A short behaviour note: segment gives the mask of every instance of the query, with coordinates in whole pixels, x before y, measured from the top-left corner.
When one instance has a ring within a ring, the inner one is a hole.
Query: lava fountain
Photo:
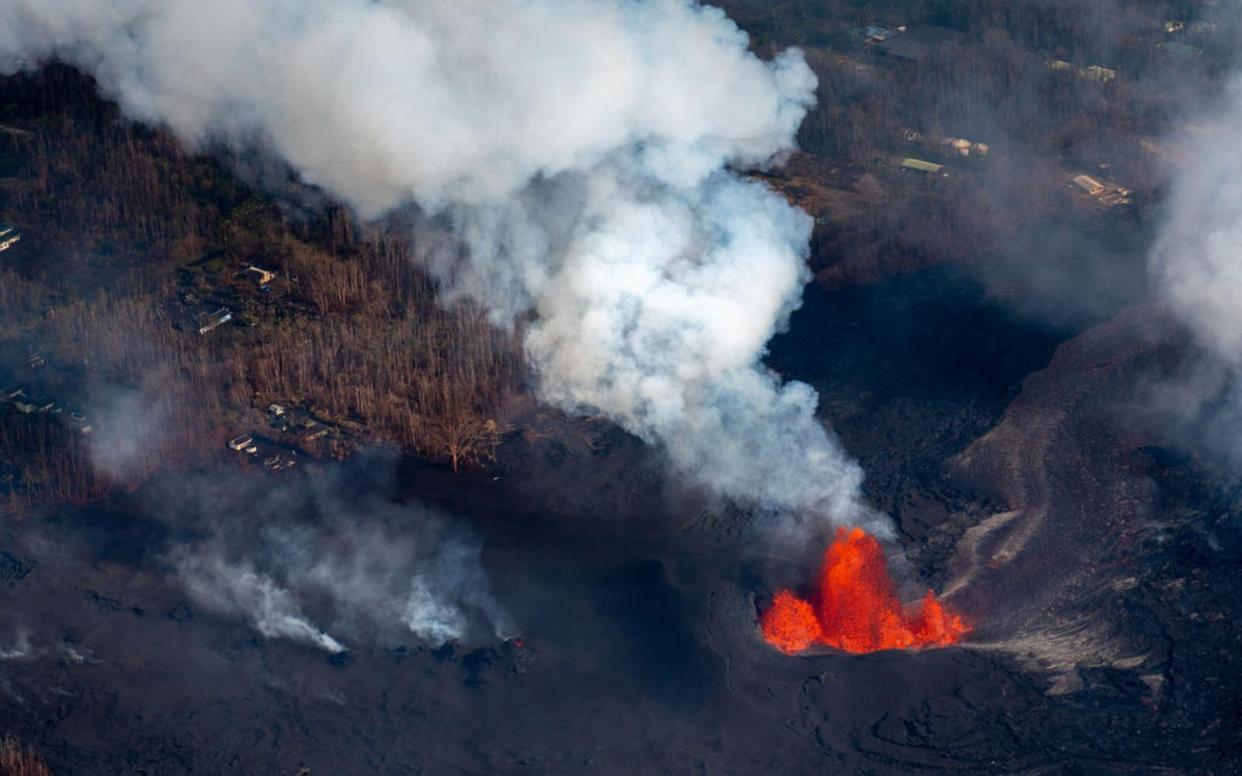
[[[770,608],[761,615],[760,622],[765,640],[789,655],[819,644],[854,653],[864,653],[888,649],[905,649],[951,645],[972,629],[965,619],[948,608],[929,590],[921,602],[907,606],[898,601],[880,542],[860,528],[839,528],[834,541],[827,549],[817,591],[810,602],[785,589],[777,593]]]

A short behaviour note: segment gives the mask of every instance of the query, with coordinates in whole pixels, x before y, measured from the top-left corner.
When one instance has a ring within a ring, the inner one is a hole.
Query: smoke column
[[[506,639],[516,634],[514,623],[494,595],[480,558],[481,540],[451,518],[416,504],[382,499],[386,475],[366,472],[383,467],[384,457],[365,456],[355,471],[319,467],[305,477],[257,480],[239,475],[179,476],[158,483],[145,494],[147,510],[167,524],[175,538],[160,558],[197,604],[219,613],[244,616],[264,637],[289,639],[335,653],[363,643],[401,644],[410,638],[435,646],[482,634]]]
[[[1213,355],[1234,371],[1242,366],[1242,187],[1242,149],[1235,140],[1233,130],[1242,125],[1242,78],[1238,78],[1226,91],[1219,117],[1223,132],[1206,134],[1199,142],[1190,161],[1175,178],[1166,221],[1153,253],[1152,264],[1165,298],[1176,315],[1184,321]]]
[[[1213,110],[1200,117],[1209,129],[1199,135],[1186,163],[1174,177],[1164,222],[1150,258],[1153,276],[1167,309],[1189,329],[1203,349],[1176,375],[1153,387],[1149,402],[1193,446],[1201,446],[1233,476],[1242,471],[1242,444],[1236,431],[1242,423],[1242,292],[1242,151],[1232,137],[1242,122],[1242,76],[1235,76]]]
[[[866,523],[883,534],[888,526],[860,501],[861,472],[813,416],[818,398],[808,385],[783,382],[761,365],[766,343],[799,304],[811,220],[765,186],[732,172],[739,167],[771,164],[793,148],[796,130],[814,99],[815,77],[796,49],[765,62],[748,52],[748,38],[720,10],[687,0],[265,0],[96,0],[2,0],[0,71],[10,72],[56,57],[85,68],[135,118],[167,126],[191,146],[222,142],[276,153],[303,177],[348,202],[366,219],[414,205],[430,223],[454,236],[451,245],[426,240],[423,258],[450,298],[472,298],[487,306],[500,326],[520,317],[530,322],[526,343],[545,401],[569,411],[603,414],[648,442],[662,446],[679,472],[715,492],[786,516],[785,527],[831,520]]]
[[[271,577],[256,571],[246,563],[229,564],[217,556],[200,556],[186,552],[179,558],[178,571],[188,590],[196,599],[212,609],[225,612],[238,611],[247,613],[255,628],[264,636],[270,638],[285,638],[318,647],[333,654],[343,652],[345,647],[334,638],[310,622],[292,592],[276,583]]]

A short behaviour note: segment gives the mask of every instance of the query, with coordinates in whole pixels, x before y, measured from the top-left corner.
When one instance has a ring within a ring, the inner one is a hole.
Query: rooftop
[[[913,158],[906,158],[901,163],[901,167],[929,173],[935,173],[939,172],[943,169],[944,165]]]

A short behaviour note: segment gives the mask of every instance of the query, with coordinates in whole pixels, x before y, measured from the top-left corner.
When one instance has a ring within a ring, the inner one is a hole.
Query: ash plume
[[[435,646],[480,635],[507,638],[515,634],[514,625],[492,593],[480,560],[480,540],[447,517],[419,505],[388,502],[376,494],[384,487],[366,476],[325,469],[306,477],[283,480],[273,488],[270,480],[250,477],[176,478],[150,494],[148,509],[173,528],[174,537],[162,558],[196,603],[210,610],[246,618],[259,633],[268,638],[286,638],[336,654],[359,642],[396,644],[410,637]]]
[[[419,0],[224,0],[206,5],[190,0],[111,0],[85,5],[67,0],[8,0],[0,42],[0,72],[59,58],[90,71],[133,118],[165,125],[191,146],[223,145],[274,152],[305,180],[348,202],[366,219],[414,207],[423,226],[422,257],[450,300],[466,298],[485,304],[499,325],[527,322],[527,344],[544,400],[569,411],[601,414],[666,451],[677,471],[717,493],[790,518],[783,525],[812,525],[821,520],[864,522],[885,533],[887,525],[861,502],[861,471],[815,417],[817,396],[807,385],[784,381],[761,365],[766,343],[799,304],[812,220],[768,188],[734,171],[780,162],[813,100],[817,81],[797,49],[765,62],[748,51],[748,38],[720,10],[688,0],[502,0],[484,4]]]

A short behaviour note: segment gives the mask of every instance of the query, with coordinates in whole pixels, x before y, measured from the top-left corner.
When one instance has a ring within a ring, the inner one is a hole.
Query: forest
[[[343,208],[307,209],[259,192],[236,156],[186,153],[169,135],[121,119],[115,106],[96,96],[93,82],[70,68],[59,66],[1,81],[4,219],[24,230],[20,245],[0,256],[0,381],[60,399],[65,412],[26,414],[9,410],[0,417],[0,488],[14,508],[39,497],[83,500],[138,483],[158,465],[199,463],[223,451],[228,437],[263,423],[263,409],[274,403],[307,408],[342,431],[311,452],[341,457],[360,444],[390,444],[459,467],[489,459],[502,437],[501,409],[522,393],[526,375],[517,332],[495,327],[474,307],[438,305],[432,285],[411,260],[410,234],[396,226],[357,224]],[[221,305],[237,312],[231,323],[205,334],[179,324],[195,310]],[[280,278],[263,289],[234,275],[249,264],[269,267]],[[123,451],[124,466],[106,473],[91,464],[91,450]],[[63,421],[72,403],[91,408],[89,435]]]
[[[24,239],[0,256],[0,385],[58,400],[57,411],[29,413],[0,407],[0,497],[12,509],[46,498],[82,501],[138,484],[159,465],[195,466],[230,455],[228,439],[269,427],[271,404],[298,408],[333,433],[293,443],[304,455],[342,457],[363,445],[387,445],[459,468],[487,463],[535,404],[521,344],[521,320],[500,328],[469,303],[440,304],[434,283],[418,268],[415,232],[398,216],[366,224],[253,149],[185,149],[167,132],[128,121],[88,76],[62,64],[0,79],[0,220],[19,226]],[[832,286],[862,282],[940,262],[969,262],[1000,249],[1020,230],[1050,217],[1144,229],[1168,169],[1184,154],[1182,117],[1217,90],[1236,57],[1230,21],[1211,0],[1149,0],[1084,4],[1062,0],[885,0],[726,0],[721,6],[752,35],[752,47],[765,57],[789,45],[801,45],[819,80],[818,105],[801,128],[800,151],[781,169],[751,171],[817,217],[811,261],[819,282]],[[228,323],[202,335],[186,323],[218,309],[231,312]],[[1101,188],[1126,193],[1116,208],[1072,183],[1084,177]],[[915,55],[887,56],[879,40],[920,39]],[[243,275],[251,265],[275,272],[276,279],[259,287]]]

